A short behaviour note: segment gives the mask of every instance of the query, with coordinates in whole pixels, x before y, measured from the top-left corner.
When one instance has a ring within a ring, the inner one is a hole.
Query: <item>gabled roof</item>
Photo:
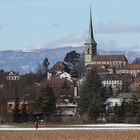
[[[11,76],[15,76],[19,75],[19,74],[13,71],[8,72],[8,75]]]
[[[140,64],[127,64],[125,67],[125,69],[139,69],[140,71]]]
[[[93,61],[127,61],[127,57],[126,59],[125,55],[96,55],[93,57]]]
[[[60,73],[56,76],[67,75],[72,76],[70,74],[66,72],[61,72],[63,73]]]
[[[53,67],[48,70],[48,71],[52,73],[58,71],[65,71],[66,65],[65,63],[61,61],[57,61],[53,66]]]

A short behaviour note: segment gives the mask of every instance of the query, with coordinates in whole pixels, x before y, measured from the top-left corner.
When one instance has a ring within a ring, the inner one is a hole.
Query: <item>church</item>
[[[85,67],[88,68],[89,68],[95,65],[108,65],[113,68],[117,69],[121,69],[121,68],[125,67],[125,64],[126,66],[128,62],[126,57],[124,56],[126,55],[99,55],[97,52],[97,44],[94,38],[93,32],[92,17],[92,13],[90,8],[90,17],[89,30],[88,37],[84,46],[84,51],[85,63]]]

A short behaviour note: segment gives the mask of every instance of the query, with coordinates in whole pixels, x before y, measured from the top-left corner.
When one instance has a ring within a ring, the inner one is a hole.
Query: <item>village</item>
[[[140,114],[140,63],[134,60],[135,63],[129,63],[125,55],[120,54],[114,55],[102,55],[98,54],[98,47],[93,34],[92,13],[90,8],[90,17],[89,32],[88,37],[83,46],[83,54],[78,53],[74,50],[66,54],[64,61],[58,61],[51,67],[49,67],[49,58],[46,57],[40,66],[37,68],[36,73],[31,72],[21,76],[18,72],[12,71],[8,71],[0,70],[0,115],[1,123],[8,123],[15,122],[19,123],[24,122],[35,121],[37,117],[41,121],[60,123],[60,122],[67,123],[87,123],[87,116],[82,116],[81,111],[79,105],[83,96],[87,101],[82,103],[91,102],[87,100],[90,92],[92,92],[92,88],[98,91],[98,87],[93,84],[90,89],[86,89],[86,85],[88,88],[88,82],[99,81],[101,82],[101,87],[104,88],[103,92],[103,96],[107,95],[101,103],[99,109],[101,111],[97,111],[97,105],[101,98],[96,100],[97,104],[92,109],[90,117],[96,117],[94,120],[90,119],[95,123],[119,122],[130,123],[136,123],[140,122],[140,120],[137,118]],[[92,81],[87,81],[89,77],[92,77],[92,75],[89,76],[90,71],[92,71],[94,76]],[[128,118],[124,120],[118,118],[123,116]],[[126,109],[127,111],[125,113],[125,106],[130,107]],[[84,96],[82,92],[85,91]],[[87,107],[87,111],[89,111],[88,106]],[[96,74],[98,75],[96,80]],[[91,96],[94,101],[95,97],[94,98]],[[85,89],[83,90],[84,85]]]

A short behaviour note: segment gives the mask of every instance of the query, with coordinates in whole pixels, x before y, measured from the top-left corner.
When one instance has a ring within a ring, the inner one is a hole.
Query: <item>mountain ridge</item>
[[[63,61],[65,56],[67,52],[75,50],[75,51],[79,53],[83,53],[84,50],[83,47],[75,47],[69,46],[67,47],[55,48],[49,49],[51,48],[47,48],[35,49],[29,52],[26,52],[18,50],[4,50],[0,51],[0,69],[2,69],[6,71],[17,71],[20,73],[24,74],[30,72],[30,71],[35,72],[39,63],[40,65],[43,61],[46,56],[49,59],[50,63],[50,67],[57,61]],[[103,55],[112,54],[124,54],[127,58],[130,64],[135,58],[136,58],[140,56],[140,52],[130,51],[108,51],[100,50],[99,49],[98,54],[105,54]]]

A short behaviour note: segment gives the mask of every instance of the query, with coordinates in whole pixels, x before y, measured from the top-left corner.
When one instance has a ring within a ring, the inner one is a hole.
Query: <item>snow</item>
[[[66,125],[66,127],[64,126],[60,128],[61,127],[56,128],[58,127],[52,128],[53,127],[49,128],[38,128],[39,131],[46,131],[44,130],[51,131],[66,131],[81,130],[92,130],[96,131],[101,130],[105,130],[103,131],[110,130],[108,131],[113,130],[111,131],[116,130],[140,130],[140,125],[138,124],[98,124],[92,125],[94,124],[90,124],[86,125]],[[0,131],[36,131],[36,128],[19,128],[13,127],[9,125],[0,125]]]

